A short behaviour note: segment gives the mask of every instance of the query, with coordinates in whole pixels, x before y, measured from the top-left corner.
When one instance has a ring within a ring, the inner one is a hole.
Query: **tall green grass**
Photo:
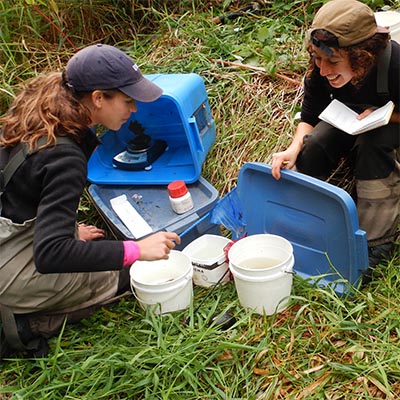
[[[337,296],[332,289],[321,289],[317,282],[307,282],[295,276],[289,308],[273,316],[251,315],[240,306],[233,282],[219,287],[197,311],[193,311],[209,290],[196,287],[193,303],[187,311],[161,316],[141,309],[134,298],[127,298],[111,308],[101,310],[77,326],[66,326],[60,336],[50,340],[51,349],[47,358],[34,360],[14,359],[0,365],[0,399],[249,399],[253,400],[278,399],[395,399],[400,397],[400,320],[398,308],[400,301],[399,255],[377,268],[375,281],[362,290],[353,288],[347,296]],[[145,73],[197,72],[204,79],[217,129],[216,141],[203,166],[202,174],[224,195],[235,186],[240,168],[247,161],[269,161],[273,152],[286,146],[291,139],[301,99],[301,80],[307,60],[303,47],[304,30],[323,1],[266,1],[258,14],[239,17],[224,24],[214,24],[213,18],[239,8],[243,3],[227,1],[199,2],[97,0],[93,1],[40,1],[4,0],[0,4],[0,112],[4,113],[20,82],[36,74],[62,68],[76,49],[95,42],[116,44],[133,56]],[[227,331],[211,324],[213,317],[228,310],[236,317],[236,323]],[[85,195],[81,204],[81,215],[85,222],[102,223]],[[386,2],[394,8],[400,7],[399,2]],[[374,7],[383,6],[383,2],[369,2]],[[188,316],[191,321],[186,325],[181,322]]]

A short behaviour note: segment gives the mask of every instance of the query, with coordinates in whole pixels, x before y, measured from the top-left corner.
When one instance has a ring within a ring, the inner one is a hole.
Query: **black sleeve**
[[[86,158],[78,145],[58,145],[51,149],[42,150],[32,156],[32,168],[36,168],[37,177],[41,182],[41,190],[37,213],[34,241],[34,258],[37,269],[40,273],[85,272],[100,271],[121,269],[123,262],[123,243],[119,241],[82,241],[75,239],[76,214],[79,203],[86,181],[87,169]]]
[[[315,68],[310,77],[305,79],[304,84],[304,96],[301,111],[301,121],[309,124],[313,126],[317,125],[320,120],[318,117],[323,110],[328,106],[331,101],[330,95],[325,78],[321,77],[319,73],[319,69]]]

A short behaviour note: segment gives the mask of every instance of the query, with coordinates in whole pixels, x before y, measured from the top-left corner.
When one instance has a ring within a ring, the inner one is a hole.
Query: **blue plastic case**
[[[298,172],[282,170],[281,179],[277,181],[272,177],[270,165],[261,163],[246,163],[239,172],[237,189],[243,214],[247,224],[247,235],[265,233],[276,234],[289,240],[293,245],[295,261],[294,269],[301,277],[316,279],[321,275],[326,275],[319,281],[322,287],[335,282],[335,290],[340,293],[346,291],[346,283],[339,280],[343,278],[353,285],[359,281],[362,271],[368,267],[368,253],[366,233],[359,229],[356,206],[350,195],[342,189]]]
[[[178,179],[183,180],[187,183],[193,183],[199,179],[204,161],[215,140],[215,124],[211,114],[206,88],[202,77],[194,73],[187,74],[162,74],[146,75],[146,77],[158,85],[164,90],[162,96],[154,102],[148,103],[137,102],[138,111],[132,114],[130,120],[117,131],[108,130],[101,138],[102,143],[93,154],[88,163],[88,180],[93,183],[98,184],[127,185],[131,184],[152,185],[162,185]],[[115,168],[112,163],[113,157],[126,149],[128,142],[135,136],[128,128],[131,121],[137,121],[143,126],[145,134],[154,139],[161,139],[167,142],[167,150],[151,164],[151,170],[129,171]]]
[[[276,234],[289,240],[293,246],[295,262],[294,271],[304,279],[318,280],[321,286],[334,285],[335,292],[342,293],[347,292],[348,284],[356,286],[361,276],[361,272],[368,267],[368,253],[366,233],[359,229],[356,206],[350,195],[342,189],[298,172],[282,170],[282,178],[278,181],[272,177],[270,165],[262,163],[245,163],[239,173],[237,186],[233,189],[239,197],[237,214],[246,224],[246,235],[265,233]],[[90,185],[89,192],[97,208],[120,238],[132,239],[132,236],[110,206],[110,199],[125,193],[130,202],[155,231],[160,230],[176,231],[179,235],[189,229],[178,249],[182,249],[193,240],[206,233],[220,234],[219,226],[212,222],[213,210],[217,203],[224,204],[224,198],[220,201],[217,190],[201,176],[196,183],[188,186],[195,205],[194,209],[182,215],[175,214],[170,205],[166,186],[156,186],[136,185],[130,186]],[[232,210],[226,210],[229,215]]]

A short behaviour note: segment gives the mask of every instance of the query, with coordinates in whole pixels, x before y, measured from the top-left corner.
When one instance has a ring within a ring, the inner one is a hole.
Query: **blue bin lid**
[[[359,279],[362,271],[368,267],[368,253],[366,233],[359,229],[357,211],[354,201],[346,191],[333,185],[294,171],[282,170],[281,180],[276,180],[271,173],[271,166],[263,163],[246,163],[240,170],[236,188],[246,223],[248,235],[264,233],[276,234],[289,240],[293,246],[295,262],[294,271],[305,279],[317,280],[322,286],[333,285],[338,293],[346,292],[350,284],[354,285]]]

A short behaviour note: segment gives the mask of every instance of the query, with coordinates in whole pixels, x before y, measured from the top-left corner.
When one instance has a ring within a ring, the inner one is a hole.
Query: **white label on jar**
[[[190,193],[186,193],[185,195],[179,198],[170,198],[172,208],[177,214],[181,214],[186,212],[192,209],[193,207],[193,202]]]

